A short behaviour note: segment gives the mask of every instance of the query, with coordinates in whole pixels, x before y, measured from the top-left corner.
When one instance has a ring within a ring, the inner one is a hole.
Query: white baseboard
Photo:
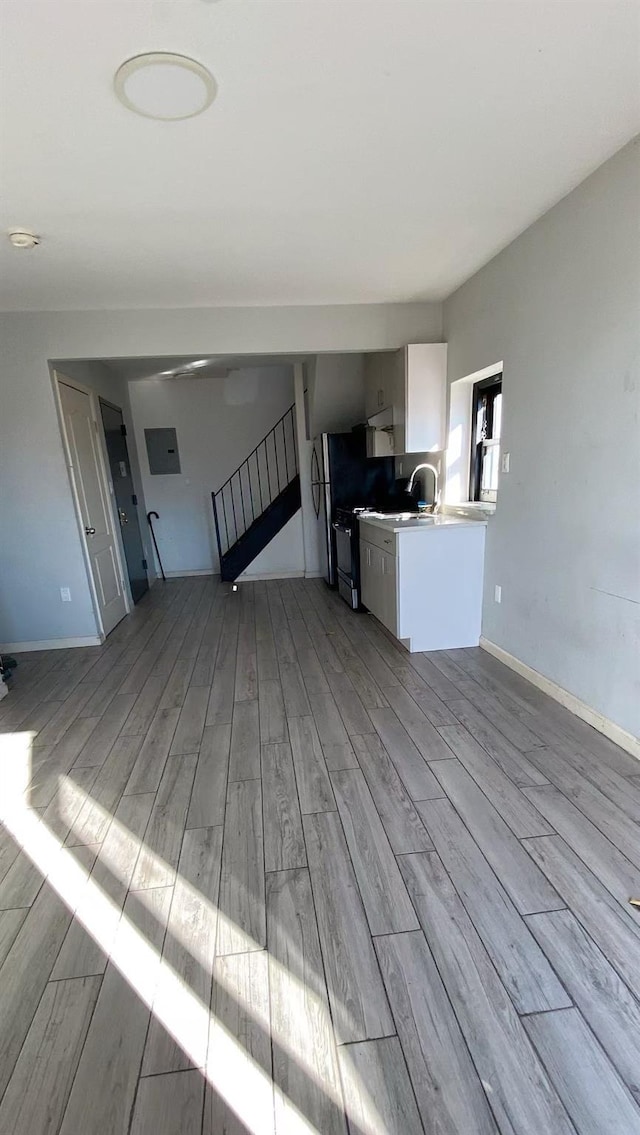
[[[307,571],[303,573],[304,578],[310,579],[317,578],[324,578],[324,573],[321,571]]]
[[[70,638],[59,638],[51,640],[42,640],[27,642],[19,642],[0,644],[0,653],[18,653],[73,648],[91,646],[101,646],[105,639],[97,636],[93,636]]]
[[[208,576],[214,576],[220,574],[210,569],[201,569],[203,570],[186,571],[188,570],[170,571],[165,571],[165,576],[167,579],[172,578],[195,577]]]
[[[640,761],[640,739],[635,736],[585,703],[568,691],[489,640],[481,636],[479,646],[485,650],[594,728],[631,755]]]
[[[236,581],[238,583],[254,581],[260,581],[282,579],[303,578],[305,574],[303,570],[295,570],[293,571],[277,571],[269,573],[257,573],[253,574],[247,572],[238,577]]]

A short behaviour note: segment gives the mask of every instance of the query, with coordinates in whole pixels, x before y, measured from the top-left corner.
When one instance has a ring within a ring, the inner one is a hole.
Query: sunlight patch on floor
[[[24,799],[32,774],[32,752],[35,735],[31,730],[20,732],[8,732],[0,734],[0,784],[2,785],[3,809],[23,803]]]
[[[25,800],[31,772],[32,733],[0,735],[0,769],[6,774],[0,817],[5,827],[133,989],[197,1068],[204,1069],[213,1089],[238,1116],[252,1135],[263,1135],[266,1117],[273,1114],[273,1080],[206,1006],[78,862],[73,849],[65,847]],[[242,1007],[292,1057],[337,1107],[344,1107],[337,1076],[335,1086],[320,1080],[306,1053],[312,1054],[318,1035],[313,1023],[328,1013],[327,1004],[270,955],[270,970],[275,970],[288,999],[295,1004],[296,1035],[292,1037],[274,1030],[274,1022],[267,1013],[256,1016],[251,1004]],[[192,910],[197,910],[199,919],[225,921],[244,942],[249,952],[263,949],[185,880],[177,875],[176,885],[183,889]],[[78,795],[83,792],[71,777],[60,776],[58,798],[62,811],[59,818],[72,828],[78,813]],[[211,972],[213,957],[195,949],[189,928],[176,920],[169,929],[197,962]],[[314,1135],[317,1131],[290,1100],[286,1099],[287,1132],[291,1135]],[[366,1101],[370,1132],[383,1134],[383,1127],[370,1096],[361,1084],[360,1095]],[[137,840],[148,856],[155,854],[106,811],[103,815],[122,840]],[[145,889],[131,892],[143,905],[151,906],[152,896]],[[207,1061],[205,1038],[216,1039]],[[156,856],[158,869],[166,876],[167,864]],[[216,970],[215,980],[224,983],[224,966]],[[227,984],[227,991],[238,997],[238,990]],[[87,793],[92,807],[104,811]],[[118,862],[109,865],[117,876]]]
[[[201,1020],[208,1028],[209,1011],[166,963],[161,966],[160,956],[127,917],[117,911],[119,922],[115,939],[104,935],[104,928],[113,926],[114,904],[86,875],[70,850],[62,847],[32,811],[26,808],[20,812],[14,807],[9,818],[3,809],[2,820],[10,834],[24,849],[70,910],[75,912],[83,890],[88,888],[92,901],[83,903],[82,921],[85,928],[104,951],[110,953],[110,962],[117,968],[136,994],[154,1014],[195,1064],[200,1060],[200,1054],[192,1051],[190,1028],[193,1020]],[[272,1081],[221,1023],[217,1021],[216,1030],[219,1036],[218,1051],[222,1068],[207,1073],[213,1088],[226,1102],[253,1135],[261,1133],[262,1128],[255,1125],[255,1099],[271,1099]],[[297,1114],[294,1135],[316,1135],[316,1131],[301,1114]],[[156,998],[159,985],[164,993],[161,999]]]
[[[290,1014],[297,1024],[295,1035],[291,1035],[278,1028],[276,1019],[268,1014],[260,1014],[255,1005],[244,1005],[246,1012],[275,1039],[279,1046],[300,1064],[308,1076],[316,1080],[325,1094],[339,1107],[344,1107],[337,1080],[335,1086],[326,1081],[319,1081],[312,1059],[318,1034],[318,1025],[329,1013],[326,1002],[316,994],[309,984],[300,981],[296,976],[269,954],[269,967],[272,981],[276,981],[279,989],[286,991]],[[177,874],[175,886],[181,890],[181,905],[197,912],[197,917],[203,925],[207,923],[213,932],[223,924],[232,931],[234,937],[246,951],[260,952],[262,947],[185,879]],[[192,921],[170,921],[170,931],[196,961],[211,973],[212,958],[198,947],[209,935],[194,935]],[[145,854],[152,859],[159,878],[166,879],[169,865],[146,846]],[[121,822],[111,817],[110,832],[118,832],[122,841],[135,838]],[[132,891],[138,901],[151,909],[153,887]],[[223,968],[217,967],[215,980],[236,996],[238,992],[230,984]],[[193,1021],[192,1048],[195,1036],[202,1036],[202,1022]],[[291,944],[291,952],[300,969],[304,967],[304,960]],[[155,1009],[168,994],[162,987],[158,991]],[[377,1113],[372,1100],[368,1100],[372,1121]],[[118,876],[118,862],[115,858],[110,865],[114,873]],[[103,811],[95,801],[92,806],[99,811]],[[331,1032],[331,1023],[327,1020],[326,1029]],[[363,1086],[361,1095],[367,1096]],[[163,958],[162,967],[168,965]],[[181,1044],[180,1037],[173,1037]]]

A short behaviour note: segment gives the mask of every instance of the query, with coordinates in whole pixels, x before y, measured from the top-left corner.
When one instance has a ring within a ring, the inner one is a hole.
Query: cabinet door
[[[369,610],[373,611],[373,607],[375,603],[375,587],[373,577],[373,565],[372,554],[376,551],[370,544],[360,539],[360,593],[361,601]]]
[[[395,635],[397,634],[397,603],[396,584],[397,580],[396,563],[396,556],[381,550],[379,552],[380,560],[381,612],[378,616],[381,622]]]
[[[404,453],[421,453],[445,449],[447,343],[428,344],[409,344],[405,349]]]

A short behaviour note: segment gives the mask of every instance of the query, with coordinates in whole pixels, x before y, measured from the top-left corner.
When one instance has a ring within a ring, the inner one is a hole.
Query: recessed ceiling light
[[[116,73],[114,80],[115,93],[125,107],[145,117],[167,121],[187,119],[201,113],[211,104],[217,92],[217,85],[212,75],[203,65],[188,57],[171,53],[155,52],[136,56],[123,63]]]

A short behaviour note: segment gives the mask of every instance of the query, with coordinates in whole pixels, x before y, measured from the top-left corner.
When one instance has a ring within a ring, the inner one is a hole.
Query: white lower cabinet
[[[360,521],[361,602],[411,652],[478,646],[481,626],[485,527],[482,522],[444,518],[433,523],[394,531],[393,521]]]
[[[376,600],[374,579],[373,572],[373,560],[372,553],[376,550],[367,542],[360,539],[360,592],[361,602],[372,612],[377,605]]]
[[[397,636],[397,572],[395,555],[361,539],[360,550],[361,597],[362,602],[393,634]]]
[[[397,565],[396,556],[385,551],[380,551],[381,608],[380,620],[393,635],[397,635],[398,618],[397,607]]]

